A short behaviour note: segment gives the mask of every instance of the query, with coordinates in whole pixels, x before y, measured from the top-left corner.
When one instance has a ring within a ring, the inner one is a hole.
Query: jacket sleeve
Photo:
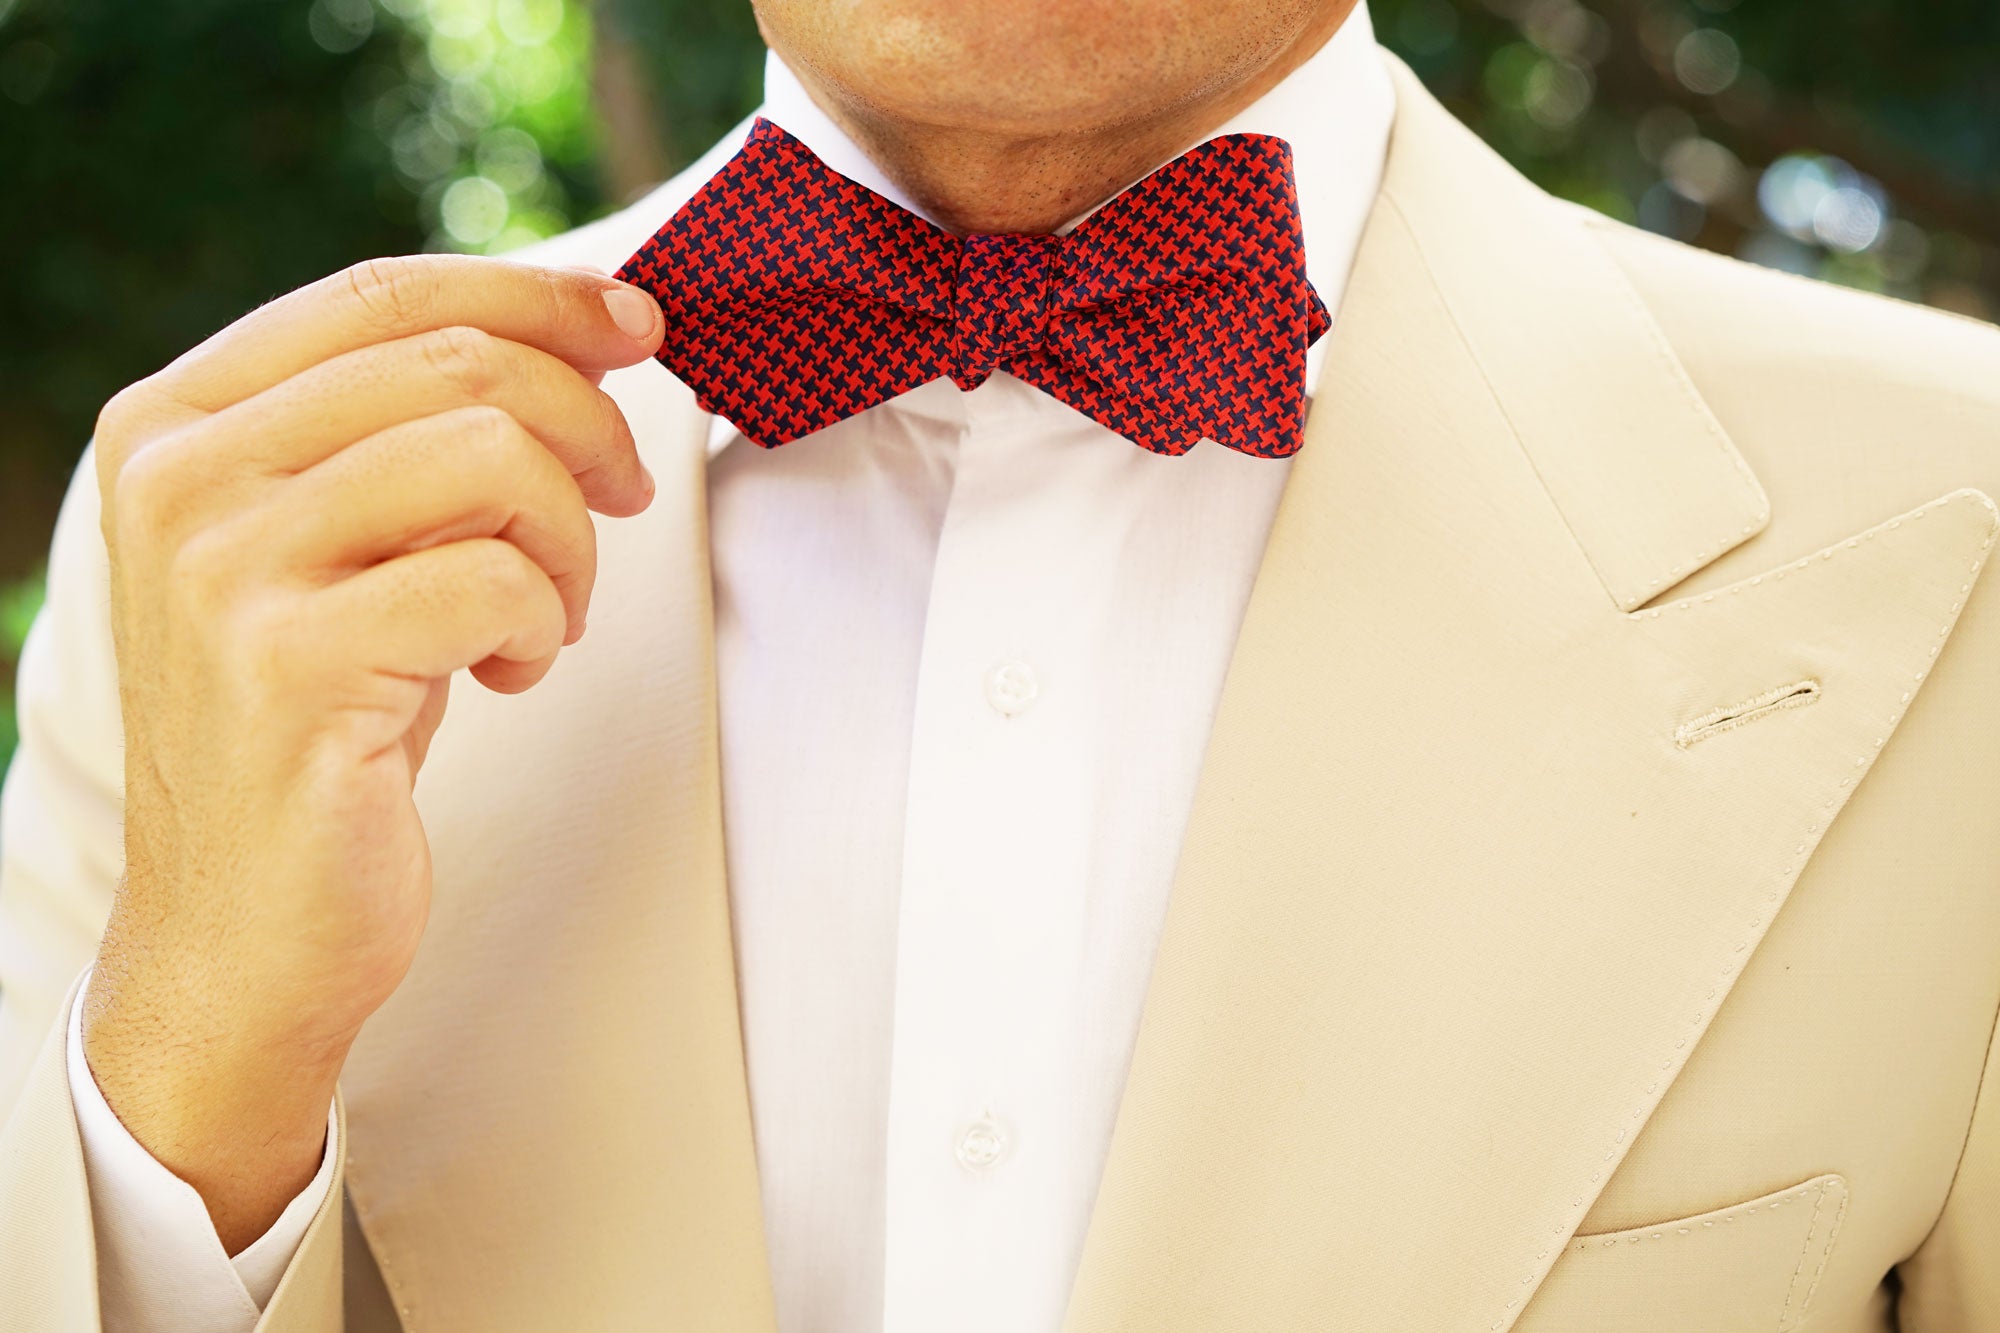
[[[0,1135],[0,1310],[9,1333],[101,1333],[98,1270],[88,1183],[67,1074],[65,1024],[53,1026],[25,1076],[20,1094]],[[257,1333],[342,1333],[342,1202],[344,1161],[335,1155],[332,1182],[256,1327]],[[336,1138],[345,1142],[344,1113],[336,1098]]]
[[[109,618],[108,566],[101,535],[94,457],[86,450],[59,515],[49,563],[47,600],[24,645],[16,692],[21,742],[0,791],[0,1322],[12,1333],[86,1333],[101,1329],[97,1256],[88,1176],[68,1075],[66,1019],[80,976],[95,951],[122,868],[123,740]],[[256,1326],[260,1333],[337,1333],[341,1325],[341,1166],[336,1149],[333,1183]]]
[[[1996,1025],[1992,1047],[1987,1056],[1968,1135],[1944,1206],[1930,1234],[1912,1256],[1897,1267],[1903,1284],[1898,1310],[1901,1333],[2000,1333],[2000,1025]]]
[[[200,1194],[151,1155],[124,1127],[99,1090],[83,1052],[81,1014],[89,982],[87,973],[67,1011],[66,1072],[81,1141],[93,1216],[101,1319],[110,1333],[178,1333],[195,1326],[209,1333],[251,1333],[330,1189],[340,1144],[336,1117],[329,1108],[326,1148],[316,1175],[260,1238],[233,1256],[225,1252]]]
[[[122,869],[123,737],[109,615],[108,567],[100,530],[94,456],[86,450],[59,514],[49,560],[46,604],[27,635],[15,689],[20,742],[0,791],[0,1124],[12,1106],[75,978],[94,955]]]

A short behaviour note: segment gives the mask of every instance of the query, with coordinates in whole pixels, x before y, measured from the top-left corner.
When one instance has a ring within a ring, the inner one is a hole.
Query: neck
[[[1352,1],[1323,8],[1292,42],[1250,76],[1150,116],[1116,123],[1045,132],[922,123],[883,114],[822,81],[808,66],[793,67],[812,99],[919,207],[957,233],[1052,233],[1210,135],[1312,57],[1332,36],[1354,7]]]

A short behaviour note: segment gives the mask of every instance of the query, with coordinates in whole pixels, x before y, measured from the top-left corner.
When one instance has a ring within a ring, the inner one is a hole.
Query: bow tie
[[[760,117],[741,149],[615,275],[652,292],[664,310],[667,336],[657,358],[693,389],[705,410],[720,414],[758,445],[775,448],[942,376],[968,391],[1003,369],[1150,451],[1179,456],[1204,437],[1253,456],[1294,454],[1302,440],[1305,353],[1331,322],[1306,276],[1288,144],[1272,136],[1241,134],[1210,139],[1107,203],[1067,234],[949,234],[827,167],[801,142]]]

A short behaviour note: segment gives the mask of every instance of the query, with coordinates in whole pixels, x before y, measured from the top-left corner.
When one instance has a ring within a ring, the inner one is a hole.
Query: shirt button
[[[977,1171],[990,1167],[1002,1157],[1007,1147],[1006,1139],[999,1126],[990,1119],[982,1118],[965,1128],[959,1139],[956,1151],[957,1160],[967,1168]]]
[[[987,699],[993,708],[1004,715],[1013,716],[1025,711],[1037,699],[1038,685],[1035,671],[1023,661],[1007,661],[993,668],[986,678],[985,690]]]

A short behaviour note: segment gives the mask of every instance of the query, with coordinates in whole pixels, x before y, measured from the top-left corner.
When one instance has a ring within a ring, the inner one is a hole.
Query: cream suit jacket
[[[1739,1333],[2000,1330],[2000,690],[2000,579],[1983,578],[2000,495],[2000,332],[1971,322],[1742,266],[1610,223],[1541,194],[1474,140],[1401,67],[1389,164],[1228,676],[1064,1333]],[[719,809],[703,475],[705,418],[671,377],[650,365],[612,379],[661,490],[643,517],[604,524],[592,635],[525,696],[459,689],[417,788],[437,865],[434,914],[413,972],[355,1047],[343,1081],[344,1187],[316,1220],[259,1327],[274,1333],[599,1330],[771,1333],[773,1320],[738,1021]],[[63,1069],[62,989],[85,963],[116,872],[116,791],[51,780],[28,845],[9,847],[4,890],[44,947],[6,975],[9,1031],[47,1033],[31,1066],[0,1071],[13,1112],[0,1145],[0,1324],[40,1333],[96,1328],[89,1202]],[[66,596],[96,596],[103,559],[86,465],[53,557]],[[590,227],[542,248],[536,258],[622,262]],[[52,719],[87,744],[115,745],[115,715]],[[116,757],[77,755],[63,773],[115,770]]]

